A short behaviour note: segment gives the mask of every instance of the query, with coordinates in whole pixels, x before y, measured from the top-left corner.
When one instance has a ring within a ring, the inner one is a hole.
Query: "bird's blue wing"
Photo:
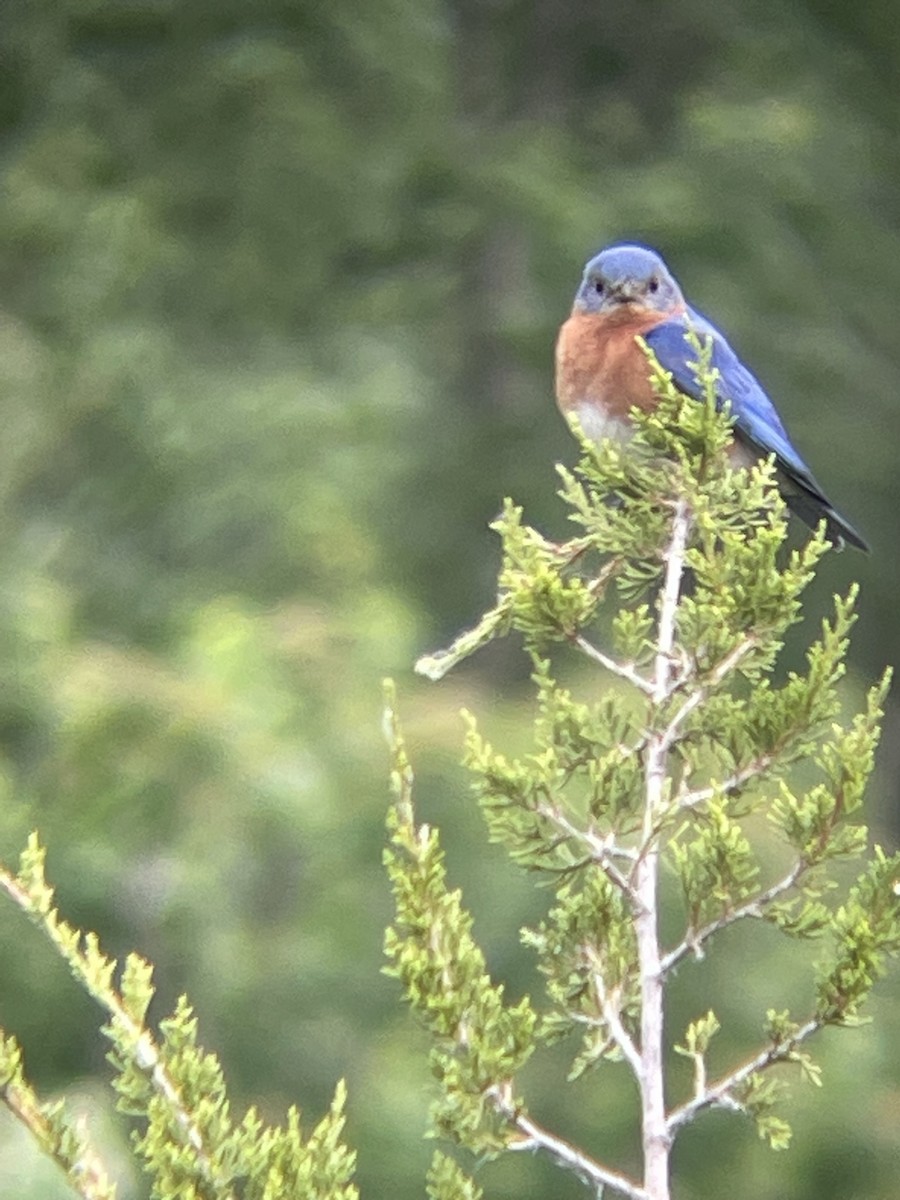
[[[688,308],[686,315],[664,321],[645,333],[645,340],[662,368],[670,373],[676,386],[687,395],[702,400],[703,393],[696,379],[696,351],[686,337],[693,330],[704,342],[708,337],[712,342],[711,365],[718,371],[717,398],[719,405],[729,402],[734,419],[736,436],[763,456],[774,452],[785,500],[796,513],[813,528],[824,517],[829,537],[840,547],[845,539],[863,550],[868,550],[866,542],[850,523],[833,508],[809,469],[792,444],[774,406],[753,374],[744,366],[721,333],[699,313]]]
[[[692,329],[703,343],[708,337],[712,343],[711,365],[718,371],[717,396],[720,404],[729,401],[738,434],[753,444],[763,455],[774,453],[781,468],[811,491],[821,492],[809,469],[791,443],[775,408],[755,376],[745,367],[721,333],[699,313],[689,310],[686,318],[673,318],[653,327],[644,337],[663,369],[670,372],[678,389],[697,399],[703,398],[696,376],[696,351],[685,337]]]

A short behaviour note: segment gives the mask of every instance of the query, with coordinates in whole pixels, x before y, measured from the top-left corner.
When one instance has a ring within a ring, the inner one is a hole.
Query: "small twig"
[[[701,1111],[710,1107],[727,1107],[743,1111],[740,1102],[731,1095],[734,1089],[755,1073],[789,1058],[797,1046],[823,1027],[822,1019],[812,1018],[788,1039],[773,1044],[742,1065],[698,1093],[689,1101],[672,1111],[667,1120],[668,1131],[671,1136],[688,1123]]]
[[[806,868],[806,863],[798,861],[787,875],[760,894],[738,906],[700,929],[686,935],[680,944],[662,958],[661,969],[666,975],[687,956],[692,953],[699,957],[701,948],[708,939],[718,932],[741,920],[749,917],[761,919],[765,916],[764,910],[766,906],[796,885]]]
[[[635,895],[634,890],[629,880],[615,864],[613,858],[633,859],[634,852],[625,847],[615,845],[608,837],[602,838],[588,830],[583,829],[572,823],[561,809],[552,804],[537,804],[536,813],[554,825],[568,838],[575,840],[584,846],[588,853],[590,861],[594,862],[603,872],[612,884],[633,903]]]
[[[698,686],[687,698],[671,719],[662,736],[666,748],[670,747],[680,727],[687,718],[707,697],[711,689],[715,688],[737,665],[756,644],[757,639],[754,635],[749,635],[739,643],[706,675]]]
[[[563,1139],[554,1135],[532,1120],[524,1113],[515,1109],[510,1087],[491,1089],[491,1096],[499,1112],[510,1121],[522,1136],[521,1140],[510,1143],[508,1149],[519,1151],[542,1151],[559,1166],[572,1172],[599,1192],[606,1186],[631,1200],[650,1200],[647,1192],[633,1179],[610,1168],[587,1155]]]
[[[678,661],[678,671],[671,680],[669,686],[669,695],[673,695],[682,689],[695,672],[694,664],[684,647],[677,646],[674,651]]]
[[[696,1052],[693,1056],[694,1062],[694,1083],[695,1097],[705,1093],[707,1086],[707,1080],[706,1061],[704,1053],[700,1052]]]
[[[114,1200],[115,1186],[109,1179],[98,1155],[88,1143],[85,1122],[81,1119],[68,1127],[68,1132],[75,1135],[77,1154],[74,1158],[63,1151],[60,1142],[60,1133],[48,1117],[29,1085],[9,1082],[0,1087],[0,1099],[14,1116],[29,1130],[37,1143],[59,1166],[76,1192],[86,1200]]]
[[[572,639],[572,643],[588,657],[612,673],[628,681],[644,693],[650,695],[653,691],[653,683],[636,670],[633,663],[621,663],[609,656],[589,642],[584,636],[579,634]]]
[[[503,593],[498,598],[496,605],[482,616],[477,625],[459,634],[448,648],[429,654],[422,655],[415,663],[414,670],[432,681],[438,681],[463,660],[507,630],[513,606],[513,597],[508,593]],[[585,537],[558,545],[535,533],[536,539],[542,549],[554,556],[559,571],[571,566],[593,545],[592,539]],[[593,595],[601,594],[609,580],[619,568],[622,559],[615,557],[605,564],[586,585]]]
[[[621,556],[615,556],[607,562],[587,584],[589,590],[595,595],[602,593],[610,579],[618,572],[622,565],[623,560]],[[591,539],[583,539],[588,542]],[[568,561],[574,561],[574,557]]]
[[[643,1065],[641,1055],[633,1039],[622,1023],[617,995],[610,995],[606,988],[601,969],[592,971],[592,977],[603,1020],[614,1042],[631,1068],[638,1083],[642,1077]]]
[[[759,756],[748,763],[720,782],[709,786],[684,793],[678,799],[678,807],[686,809],[695,807],[706,802],[717,795],[733,793],[758,776],[763,774],[777,761],[778,753],[773,751]]]
[[[434,653],[421,656],[417,661],[414,668],[417,673],[433,681],[439,681],[457,664],[493,639],[506,627],[511,609],[511,599],[508,595],[500,598],[494,608],[485,613],[476,626],[460,634],[448,648]]]
[[[55,924],[48,924],[43,914],[36,909],[28,892],[10,872],[0,868],[0,888],[29,916],[35,921],[57,948],[92,996],[110,1015],[111,1023],[131,1045],[135,1063],[150,1080],[153,1086],[169,1106],[185,1142],[193,1148],[198,1173],[208,1185],[226,1200],[232,1200],[234,1193],[226,1187],[206,1149],[203,1136],[194,1116],[185,1104],[165,1065],[163,1054],[150,1032],[130,1015],[121,997],[112,986],[100,990],[92,984],[84,965],[80,941],[74,950],[61,936]]]
[[[675,623],[684,568],[684,561],[691,518],[686,500],[680,499],[676,502],[673,520],[671,540],[665,553],[666,569],[663,589],[660,599],[660,614],[658,627],[654,677],[654,697],[659,704],[663,701],[670,685],[675,655]]]

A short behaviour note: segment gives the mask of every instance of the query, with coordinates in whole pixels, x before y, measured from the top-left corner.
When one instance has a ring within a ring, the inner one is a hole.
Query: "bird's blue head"
[[[586,264],[581,284],[575,298],[575,308],[582,312],[596,314],[602,313],[647,311],[665,313],[676,311],[683,307],[684,299],[680,289],[660,256],[649,248],[632,244],[608,246]]]

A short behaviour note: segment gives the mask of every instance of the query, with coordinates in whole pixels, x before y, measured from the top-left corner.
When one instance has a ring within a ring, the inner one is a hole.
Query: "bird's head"
[[[575,309],[581,312],[595,314],[609,314],[621,312],[623,316],[643,312],[671,313],[683,309],[684,299],[680,289],[660,256],[651,249],[637,245],[624,244],[611,246],[601,251],[586,264],[581,284],[575,298]]]

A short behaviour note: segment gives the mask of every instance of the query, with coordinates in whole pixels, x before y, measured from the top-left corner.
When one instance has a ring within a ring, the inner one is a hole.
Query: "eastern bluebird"
[[[699,313],[688,306],[679,287],[659,255],[640,245],[613,245],[587,262],[570,318],[562,325],[556,346],[556,395],[563,416],[576,416],[585,434],[594,441],[606,437],[627,438],[629,410],[634,407],[647,411],[658,402],[651,386],[647,358],[635,338],[641,336],[680,391],[698,400],[702,396],[691,362],[697,355],[684,336],[691,330],[712,342],[711,366],[718,371],[717,396],[720,403],[729,402],[734,422],[735,460],[746,466],[774,452],[780,488],[789,507],[813,529],[824,518],[829,539],[839,548],[845,541],[867,551],[865,540],[831,505],[788,436],[775,408],[755,376],[743,365],[723,335]]]

